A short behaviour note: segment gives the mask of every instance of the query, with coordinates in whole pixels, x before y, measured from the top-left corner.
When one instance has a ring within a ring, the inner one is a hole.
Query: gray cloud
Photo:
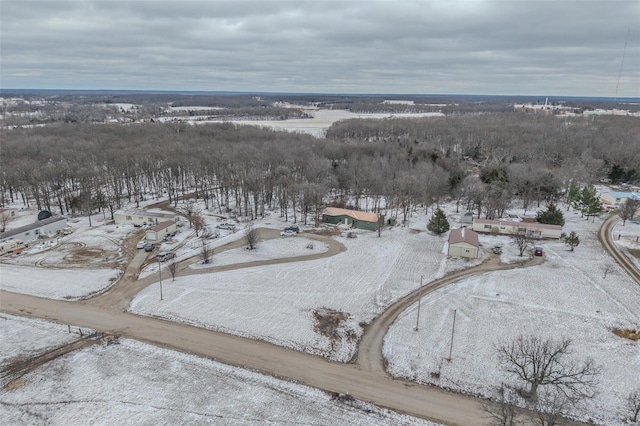
[[[640,97],[640,3],[633,1],[507,1],[475,0],[403,1],[193,1],[29,1],[3,0],[1,18],[2,88],[45,88],[209,90],[376,93],[452,93],[614,96],[628,28],[629,36],[618,96]]]

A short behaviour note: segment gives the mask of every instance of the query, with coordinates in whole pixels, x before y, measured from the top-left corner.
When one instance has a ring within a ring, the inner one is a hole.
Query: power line
[[[619,72],[619,75],[616,87],[615,98],[616,102],[617,101],[618,91],[620,81],[623,68],[624,60],[625,58],[628,41],[630,29],[628,27],[623,53],[621,64]]]

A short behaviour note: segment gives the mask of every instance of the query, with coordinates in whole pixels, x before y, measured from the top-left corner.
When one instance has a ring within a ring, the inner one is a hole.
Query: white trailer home
[[[562,226],[528,222],[518,222],[482,219],[474,219],[472,229],[477,232],[507,235],[516,235],[524,232],[528,236],[534,238],[547,238],[560,239],[562,232]]]
[[[175,222],[177,215],[170,213],[160,213],[141,211],[116,211],[114,214],[114,220],[116,225],[124,225],[128,224],[139,227],[140,226],[149,225],[153,226],[165,221],[171,220]]]
[[[41,220],[34,223],[1,233],[0,234],[0,243],[4,242],[10,239],[16,239],[28,244],[41,238],[47,238],[62,233],[67,226],[67,219],[64,217],[52,217],[47,219]]]
[[[154,243],[160,242],[166,235],[174,234],[177,230],[177,225],[175,221],[166,221],[158,224],[147,230],[146,235],[146,241]]]

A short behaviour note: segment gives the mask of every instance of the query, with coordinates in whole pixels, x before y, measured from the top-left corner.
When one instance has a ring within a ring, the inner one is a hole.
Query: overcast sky
[[[1,88],[192,90],[268,92],[449,94],[496,94],[598,96],[640,97],[640,1],[489,0],[387,1],[217,1],[58,1],[0,0]]]

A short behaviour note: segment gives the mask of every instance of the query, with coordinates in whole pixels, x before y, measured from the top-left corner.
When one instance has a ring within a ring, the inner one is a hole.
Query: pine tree
[[[579,209],[580,195],[580,187],[576,184],[573,181],[570,185],[566,195],[566,201],[568,205],[567,210],[569,209],[569,205],[575,209]]]
[[[564,243],[570,246],[572,253],[574,250],[574,248],[578,246],[580,242],[580,240],[576,232],[575,231],[571,231],[568,235],[564,237]]]
[[[429,222],[427,226],[428,230],[437,234],[441,234],[448,231],[451,228],[445,214],[440,208],[437,208]]]
[[[602,204],[598,196],[597,191],[593,185],[582,188],[580,195],[580,211],[584,217],[584,214],[591,215],[596,215],[602,211]]]
[[[547,211],[541,211],[537,212],[536,218],[537,222],[544,224],[550,224],[564,226],[565,222],[563,214],[556,206],[552,201],[548,206]]]

